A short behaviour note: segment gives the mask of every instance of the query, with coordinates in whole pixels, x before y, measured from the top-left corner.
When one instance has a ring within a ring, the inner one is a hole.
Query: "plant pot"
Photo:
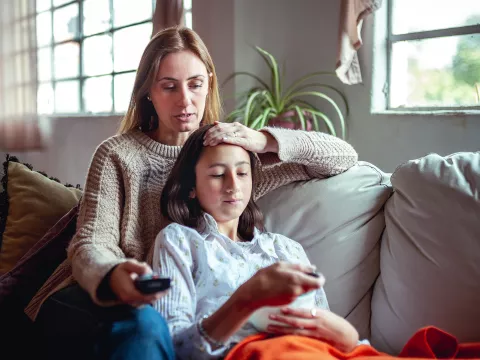
[[[298,120],[296,112],[292,110],[290,110],[276,117],[269,120],[267,125],[278,127],[290,129],[302,129],[301,122]],[[311,131],[313,127],[310,114],[304,112],[304,116],[306,124],[306,130]]]

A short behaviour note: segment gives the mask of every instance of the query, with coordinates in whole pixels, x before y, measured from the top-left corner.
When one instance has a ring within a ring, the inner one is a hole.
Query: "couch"
[[[283,186],[261,198],[258,203],[265,215],[267,230],[284,234],[300,242],[304,247],[310,259],[327,278],[325,288],[332,311],[346,317],[358,330],[362,338],[368,338],[377,349],[396,355],[410,336],[419,328],[428,325],[435,325],[457,336],[460,341],[480,341],[480,152],[474,153],[460,153],[445,157],[433,154],[401,164],[392,175],[385,173],[372,164],[363,161],[339,176]],[[71,235],[74,216],[71,211],[36,244],[37,248],[24,256],[33,257],[36,268],[43,269],[59,261],[66,243],[60,243],[60,253],[57,246],[55,252],[48,250],[49,242],[58,229],[66,228]],[[11,272],[20,279],[6,279],[8,273],[0,277],[0,286],[9,291],[0,291],[0,298],[16,287],[28,288],[27,282],[39,281],[37,274],[21,275]],[[5,305],[13,302],[0,299],[0,313],[9,313]],[[35,258],[42,251],[50,251],[51,257],[46,260]],[[32,288],[20,294],[31,294]]]
[[[361,162],[343,174],[331,178],[288,185],[264,196],[258,203],[266,216],[266,226],[269,231],[279,232],[299,241],[304,247],[310,259],[326,277],[325,290],[332,310],[348,319],[359,331],[361,338],[368,338],[377,349],[392,354],[398,354],[408,339],[421,327],[433,325],[454,334],[461,342],[480,341],[480,153],[456,153],[446,157],[433,154],[399,165],[393,174],[386,174],[372,164]]]

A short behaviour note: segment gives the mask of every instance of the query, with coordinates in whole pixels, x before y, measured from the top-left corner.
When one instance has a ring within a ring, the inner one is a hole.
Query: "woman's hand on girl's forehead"
[[[237,122],[233,123],[222,123],[217,121],[213,127],[207,131],[204,140],[204,146],[215,146],[222,143],[236,145],[243,147],[245,150],[257,153],[274,152],[278,152],[278,144],[275,138],[268,133],[251,129]]]

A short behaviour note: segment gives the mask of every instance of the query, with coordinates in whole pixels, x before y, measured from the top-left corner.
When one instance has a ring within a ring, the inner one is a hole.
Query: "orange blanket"
[[[324,342],[302,336],[288,335],[277,337],[270,337],[265,334],[258,334],[247,338],[232,349],[224,360],[343,360],[364,360],[374,358],[378,360],[392,360],[396,357],[377,351],[373,347],[366,345],[357,346],[351,353],[343,353]],[[426,327],[415,333],[405,346],[398,358],[421,359],[480,359],[480,343],[473,343],[459,344],[455,337],[435,327]]]

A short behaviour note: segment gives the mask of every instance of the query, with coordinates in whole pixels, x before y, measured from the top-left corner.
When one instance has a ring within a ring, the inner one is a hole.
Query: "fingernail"
[[[324,274],[319,274],[319,279],[318,279],[322,287],[323,286],[324,286],[326,280],[324,276],[322,275]]]

